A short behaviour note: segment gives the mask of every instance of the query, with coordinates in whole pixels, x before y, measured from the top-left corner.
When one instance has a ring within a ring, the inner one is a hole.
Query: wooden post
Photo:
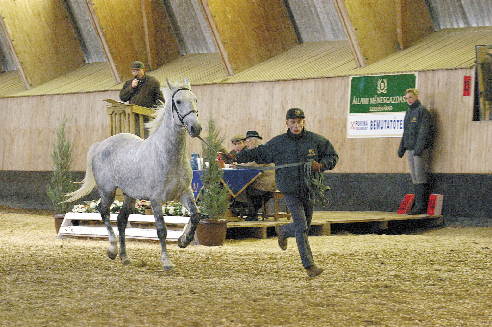
[[[108,102],[107,113],[108,113],[110,134],[113,135],[121,133],[131,133],[144,138],[144,134],[145,130],[143,122],[146,117],[150,120],[154,117],[155,110],[132,104],[126,104],[110,99],[105,99],[104,101]],[[137,130],[136,121],[136,117],[139,117],[139,125]]]

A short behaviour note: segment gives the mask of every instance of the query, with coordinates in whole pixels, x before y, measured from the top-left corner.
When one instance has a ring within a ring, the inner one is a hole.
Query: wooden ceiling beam
[[[2,17],[2,30],[5,35],[18,70],[26,88],[30,88],[42,84],[84,65],[84,56],[74,28],[70,19],[63,0],[38,0],[34,6],[31,0],[0,0],[0,13]]]
[[[178,42],[173,33],[170,22],[161,1],[147,0],[86,0],[92,14],[94,22],[106,55],[114,73],[117,84],[132,77],[130,65],[133,61],[143,61],[148,69],[155,70],[160,66],[177,58],[180,54]]]
[[[361,49],[359,44],[354,26],[353,26],[348,12],[346,6],[345,8],[344,0],[334,0],[334,4],[343,27],[353,55],[358,68],[365,67],[367,63]]]
[[[242,71],[279,54],[295,46],[298,42],[294,27],[284,2],[277,0],[247,1],[240,0],[200,0],[205,17],[208,22],[217,47],[222,57],[229,75]]]
[[[21,78],[22,83],[25,89],[30,89],[30,86],[26,76],[19,59],[16,54],[13,45],[12,41],[9,36],[4,21],[0,14],[0,29],[1,29],[0,33],[3,33],[6,44],[8,49],[10,53]]]
[[[397,27],[398,41],[402,50],[411,46],[424,37],[433,32],[433,27],[429,11],[427,5],[425,4],[425,0],[396,0]]]

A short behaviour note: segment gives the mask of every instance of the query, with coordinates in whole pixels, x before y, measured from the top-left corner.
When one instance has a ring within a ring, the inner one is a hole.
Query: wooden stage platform
[[[363,233],[378,233],[387,230],[396,231],[411,228],[430,228],[439,226],[443,224],[443,215],[437,215],[433,216],[425,215],[410,215],[387,212],[363,211],[315,211],[313,215],[313,219],[311,224],[310,235],[326,235],[335,234],[340,232]],[[262,220],[252,222],[248,221],[228,222],[228,238],[264,238],[275,236],[275,226],[288,223],[288,220]]]
[[[443,216],[415,215],[410,215],[387,212],[361,211],[314,211],[313,218],[309,235],[327,235],[347,232],[357,234],[389,232],[387,233],[398,233],[411,231],[415,229],[428,228],[439,226],[443,224]],[[57,237],[107,238],[108,234],[98,213],[67,213],[64,218]],[[241,219],[237,217],[232,217],[227,224],[227,238],[232,239],[257,238],[262,239],[276,236],[275,226],[289,223],[292,218],[273,219],[254,221],[231,221]],[[152,240],[158,240],[153,215],[129,215],[129,225],[126,231],[127,239]],[[168,230],[168,242],[175,242],[182,235],[190,217],[164,216]],[[111,214],[112,225],[116,226],[116,214]]]

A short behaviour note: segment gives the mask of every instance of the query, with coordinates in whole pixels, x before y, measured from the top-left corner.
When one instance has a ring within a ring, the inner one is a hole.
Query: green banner
[[[396,74],[394,75],[370,76],[355,76],[351,78],[351,83],[350,114],[358,113],[399,112],[404,112],[409,108],[404,97],[406,88],[415,88],[416,84],[416,74]]]

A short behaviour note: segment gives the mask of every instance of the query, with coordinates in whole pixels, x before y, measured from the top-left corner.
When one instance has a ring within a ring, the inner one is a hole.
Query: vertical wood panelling
[[[408,173],[406,158],[400,159],[397,155],[400,138],[387,138],[347,139],[346,134],[350,77],[316,79],[273,82],[204,85],[191,88],[198,98],[199,118],[205,128],[209,118],[213,117],[226,136],[225,147],[231,151],[230,137],[236,134],[244,134],[249,130],[257,130],[264,138],[264,142],[285,131],[285,111],[292,107],[302,108],[306,114],[306,124],[308,129],[326,136],[334,145],[341,157],[334,173]],[[109,136],[108,120],[104,98],[118,98],[118,91],[78,94],[24,97],[0,99],[0,123],[2,127],[0,170],[50,170],[51,165],[50,152],[56,126],[66,114],[68,119],[69,135],[74,139],[76,163],[75,170],[85,170],[86,153],[90,145]],[[420,100],[433,114],[438,124],[438,132],[433,153],[432,171],[438,173],[491,173],[492,152],[488,150],[492,141],[492,121],[472,122],[473,97],[463,97],[463,76],[472,75],[473,69],[449,70],[420,72],[418,76],[418,87],[421,91]],[[188,137],[188,152],[202,152],[200,140]]]
[[[63,118],[67,117],[67,135],[74,141],[75,170],[85,170],[85,159],[88,148],[93,143],[104,139],[109,136],[109,123],[106,111],[106,103],[103,99],[117,96],[116,91],[79,94],[38,96],[9,98],[1,99],[0,112],[2,116],[2,126],[4,126],[0,143],[2,145],[1,170],[17,170],[40,171],[51,170],[51,158],[52,144],[55,139],[55,131]]]
[[[0,0],[0,11],[8,36],[11,40],[14,52],[27,83],[30,87],[39,85],[80,67],[84,64],[84,56],[80,45],[64,4],[62,0],[48,0],[38,1],[34,4],[29,0]]]

